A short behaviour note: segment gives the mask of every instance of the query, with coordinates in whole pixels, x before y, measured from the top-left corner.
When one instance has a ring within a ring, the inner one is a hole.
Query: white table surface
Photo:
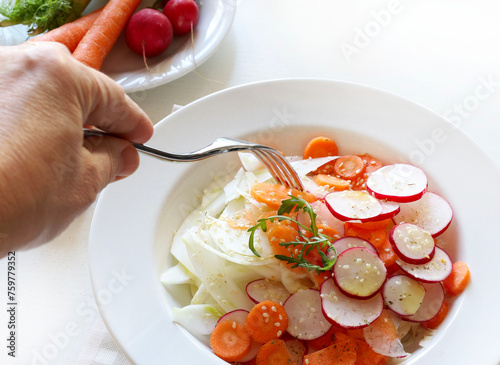
[[[230,87],[263,80],[296,77],[324,78],[355,82],[386,90],[412,100],[446,116],[477,142],[499,167],[500,147],[500,28],[497,2],[492,0],[309,0],[221,0],[237,2],[238,9],[231,31],[213,56],[196,71],[166,85],[131,95],[156,123],[169,114],[174,104],[184,105],[208,94]],[[93,296],[88,270],[88,239],[94,205],[51,243],[27,252],[18,252],[17,261],[18,328],[17,356],[14,360],[7,355],[7,260],[0,260],[0,295],[4,304],[0,310],[0,364],[73,364],[78,357],[99,314],[93,304]],[[36,357],[45,349],[55,356],[43,363]]]

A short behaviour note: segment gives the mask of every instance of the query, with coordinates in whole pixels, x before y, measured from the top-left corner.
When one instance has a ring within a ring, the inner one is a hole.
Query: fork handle
[[[149,155],[155,157],[172,162],[188,162],[202,160],[216,155],[220,153],[216,151],[204,151],[199,153],[193,154],[189,153],[183,154],[178,154],[166,152],[143,144],[135,143],[131,142],[135,148],[139,151]],[[103,131],[90,129],[83,129],[84,133],[84,138],[94,136],[101,137],[109,136],[124,139],[123,137],[117,136]]]

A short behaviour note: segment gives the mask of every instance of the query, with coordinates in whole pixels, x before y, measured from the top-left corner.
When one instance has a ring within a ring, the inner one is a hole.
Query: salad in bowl
[[[242,364],[387,364],[404,360],[425,343],[447,316],[449,306],[465,289],[470,279],[470,270],[464,261],[452,261],[445,249],[456,243],[441,238],[453,220],[453,209],[446,199],[429,189],[427,175],[419,167],[404,163],[388,164],[364,151],[346,154],[339,149],[333,136],[320,135],[313,138],[304,146],[302,156],[287,156],[306,188],[302,191],[280,185],[251,153],[239,153],[241,167],[227,185],[211,184],[204,190],[200,205],[190,213],[174,235],[170,251],[176,261],[161,275],[161,283],[174,294],[182,285],[191,293],[189,303],[172,309],[172,319],[210,347],[215,355],[228,362]]]

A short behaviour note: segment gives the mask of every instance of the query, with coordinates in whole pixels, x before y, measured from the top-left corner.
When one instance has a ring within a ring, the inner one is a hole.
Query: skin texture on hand
[[[137,169],[139,162],[138,154],[132,144],[124,139],[112,137],[91,137],[83,140],[83,126],[94,126],[137,143],[144,143],[152,136],[153,126],[146,114],[126,95],[121,87],[105,75],[78,63],[63,46],[50,42],[31,42],[20,46],[0,47],[0,258],[10,251],[43,243],[53,238],[63,230],[96,199],[99,192],[110,183],[129,175]]]

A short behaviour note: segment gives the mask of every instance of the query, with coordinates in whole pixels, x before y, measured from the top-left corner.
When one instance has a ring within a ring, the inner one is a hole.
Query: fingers
[[[93,125],[103,130],[122,137],[137,143],[143,143],[150,139],[153,133],[153,124],[143,110],[126,94],[120,86],[106,76],[101,73],[95,72],[96,80],[94,89],[92,92],[93,96],[91,110],[87,118],[85,123]]]
[[[89,137],[84,140],[83,173],[88,175],[81,180],[86,181],[91,180],[93,185],[97,188],[96,194],[103,189],[107,184],[121,179],[132,174],[139,167],[139,156],[134,146],[129,142],[123,139],[105,136],[107,137]]]

